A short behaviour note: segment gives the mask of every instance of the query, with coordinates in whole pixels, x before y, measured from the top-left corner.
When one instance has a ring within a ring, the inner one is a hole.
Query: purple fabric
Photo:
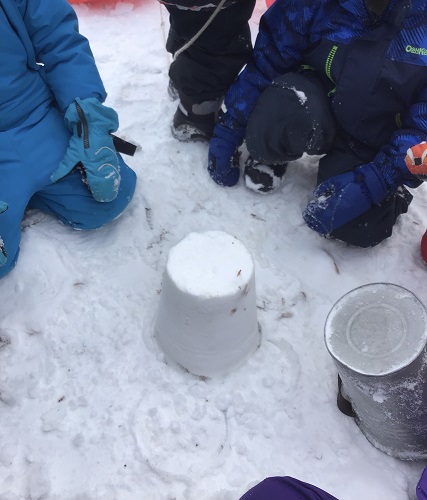
[[[416,489],[417,499],[420,500],[427,500],[427,467],[426,467],[423,472]]]
[[[298,480],[291,477],[269,477],[256,485],[242,496],[240,500],[338,500],[328,493],[310,484]],[[427,499],[427,495],[419,498],[421,500]]]

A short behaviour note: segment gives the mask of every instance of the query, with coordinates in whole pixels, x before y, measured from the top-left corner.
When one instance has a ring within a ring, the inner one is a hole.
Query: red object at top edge
[[[76,5],[80,5],[85,4],[89,6],[94,6],[98,7],[105,6],[114,6],[121,1],[125,1],[127,3],[136,3],[135,1],[131,0],[68,0],[70,4]]]
[[[422,237],[420,247],[421,255],[425,263],[427,264],[427,230]]]
[[[274,0],[265,0],[266,2],[266,3],[268,9],[274,2]]]
[[[115,5],[117,2],[117,0],[67,0],[72,4],[84,4],[103,5]]]

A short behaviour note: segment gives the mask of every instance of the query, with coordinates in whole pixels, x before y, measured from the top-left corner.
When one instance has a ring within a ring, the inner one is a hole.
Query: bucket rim
[[[332,348],[330,340],[331,336],[328,331],[328,327],[331,319],[340,303],[345,300],[345,298],[364,288],[382,287],[393,287],[402,291],[413,297],[420,306],[423,314],[425,326],[427,331],[427,310],[425,305],[418,297],[415,293],[403,286],[390,282],[374,282],[361,285],[349,291],[340,297],[332,306],[326,318],[324,326],[324,341],[327,349],[333,360],[345,368],[353,372],[363,376],[376,378],[381,377],[386,377],[397,373],[409,366],[419,357],[426,348],[427,342],[427,332],[425,336],[426,342],[422,343],[414,354],[403,364],[395,368],[382,373],[371,373],[360,368],[357,368],[348,363],[348,361],[341,359],[339,355]]]

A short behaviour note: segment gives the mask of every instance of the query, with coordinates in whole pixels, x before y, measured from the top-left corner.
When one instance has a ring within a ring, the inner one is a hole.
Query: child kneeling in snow
[[[316,189],[303,214],[306,224],[319,234],[361,247],[371,247],[389,237],[399,216],[407,211],[414,195],[405,188],[417,188],[427,177],[427,68],[425,27],[427,22],[427,0],[407,2],[396,0],[330,0],[314,1],[276,0],[261,19],[252,59],[229,89],[225,98],[226,113],[220,116],[210,143],[208,170],[214,181],[223,186],[233,186],[238,182],[240,171],[238,148],[244,139],[250,155],[244,166],[244,179],[247,187],[260,193],[269,193],[281,186],[289,162],[301,158],[303,154],[320,155]]]
[[[118,129],[118,117],[114,110],[103,105],[106,94],[88,42],[79,32],[76,14],[66,0],[0,0],[0,61],[4,69],[0,78],[0,239],[0,278],[15,266],[18,257],[22,218],[26,208],[36,208],[55,216],[65,224],[77,229],[92,229],[100,227],[118,217],[128,205],[134,192],[137,177],[116,151],[110,134]]]

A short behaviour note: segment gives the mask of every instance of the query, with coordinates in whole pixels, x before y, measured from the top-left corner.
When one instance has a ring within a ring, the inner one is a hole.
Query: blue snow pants
[[[123,161],[120,155],[121,171],[121,184],[117,198],[111,202],[101,203],[94,200],[88,188],[83,182],[79,171],[74,171],[56,183],[50,182],[50,177],[57,168],[64,155],[69,143],[70,133],[65,126],[63,116],[56,108],[52,108],[41,120],[36,120],[31,116],[20,126],[0,133],[0,200],[8,203],[8,209],[0,215],[0,236],[3,240],[8,261],[0,268],[0,278],[9,272],[15,265],[18,257],[21,234],[21,223],[26,208],[36,208],[56,217],[65,224],[77,229],[94,229],[102,226],[118,217],[125,209],[132,198],[136,183],[136,175]]]

